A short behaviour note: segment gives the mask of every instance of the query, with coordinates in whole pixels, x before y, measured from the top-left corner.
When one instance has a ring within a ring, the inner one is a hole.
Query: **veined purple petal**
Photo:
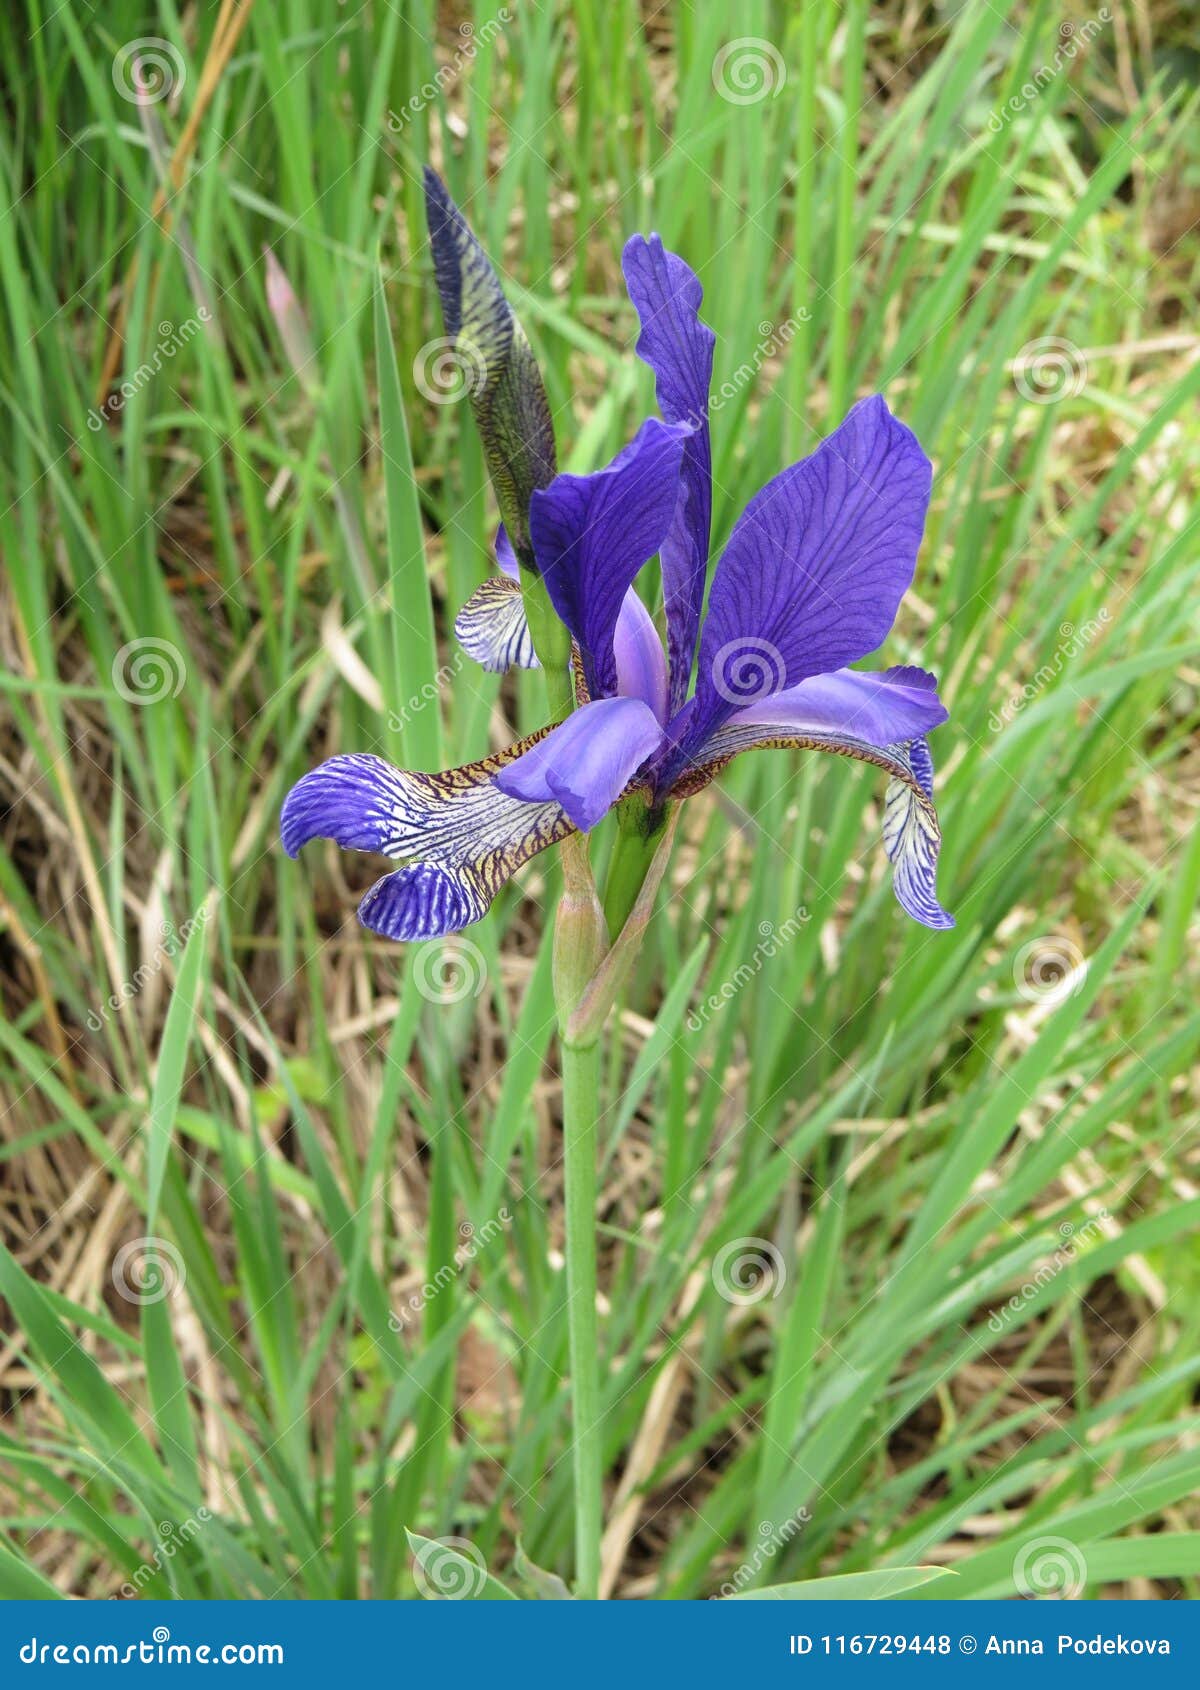
[[[640,699],[650,707],[661,724],[666,722],[668,711],[668,679],[666,657],[654,621],[632,586],[623,600],[614,636],[614,651],[619,695]]]
[[[728,726],[774,724],[805,732],[840,734],[882,748],[919,738],[946,721],[949,715],[937,696],[935,676],[919,668],[901,665],[878,673],[842,669],[826,675],[819,675],[731,715]]]
[[[579,830],[589,830],[608,812],[638,769],[663,743],[663,730],[650,708],[637,698],[607,698],[585,704],[496,776],[501,791],[531,803],[557,803]]]
[[[547,734],[544,729],[496,755],[438,774],[404,771],[370,754],[334,757],[304,777],[288,795],[280,818],[284,848],[292,857],[312,838],[329,837],[344,847],[417,860],[383,880],[365,896],[359,913],[363,923],[390,938],[423,939],[445,934],[482,917],[499,888],[531,857],[576,830],[561,805],[552,799],[529,802],[504,792],[497,779],[505,764],[518,759]]]
[[[894,418],[878,395],[856,405],[841,426],[808,457],[775,477],[749,504],[735,526],[716,571],[700,645],[695,709],[688,730],[693,747],[736,711],[815,676],[838,670],[876,649],[887,635],[914,571],[930,492],[931,466],[912,432]]]
[[[642,326],[635,351],[655,372],[657,401],[667,422],[691,424],[692,432],[685,445],[679,502],[661,552],[670,664],[670,711],[678,711],[687,692],[703,600],[710,538],[712,493],[709,405],[715,334],[697,315],[704,295],[700,282],[683,259],[664,248],[660,237],[653,233],[648,239],[635,234],[625,246],[622,262],[627,288]]]
[[[685,431],[650,418],[605,469],[590,475],[559,474],[547,489],[533,493],[530,510],[530,528],[537,565],[556,611],[579,645],[589,691],[594,699],[613,696],[618,688],[612,640],[623,600],[638,571],[659,549],[674,512]]]

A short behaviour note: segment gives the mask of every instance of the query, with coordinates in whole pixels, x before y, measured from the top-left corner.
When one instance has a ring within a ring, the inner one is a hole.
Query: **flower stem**
[[[666,810],[652,818],[643,795],[634,792],[617,805],[618,830],[609,863],[604,890],[604,911],[610,940],[616,940],[635,904],[659,845],[667,818]]]
[[[554,980],[561,1057],[565,1199],[565,1247],[572,1414],[577,1597],[597,1598],[602,1527],[602,1461],[595,1213],[597,1198],[597,1125],[600,1079],[599,1031],[591,1028],[572,1036],[567,1027],[593,977],[604,952],[604,922],[583,836],[564,839],[561,856],[564,884],[555,929]]]
[[[597,1199],[597,1120],[600,1079],[600,1045],[596,1040],[584,1046],[563,1045],[562,1055],[567,1313],[573,1411],[573,1466],[575,1501],[576,1597],[594,1600],[598,1594],[602,1524],[602,1422],[600,1392],[595,1215]]]

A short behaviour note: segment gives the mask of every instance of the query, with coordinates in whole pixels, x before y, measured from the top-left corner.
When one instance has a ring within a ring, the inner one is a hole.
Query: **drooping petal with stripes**
[[[491,756],[438,774],[401,770],[370,753],[333,757],[301,779],[285,801],[280,824],[284,848],[293,857],[312,838],[329,838],[345,848],[373,851],[413,861],[377,884],[363,899],[359,912],[363,924],[392,939],[415,940],[440,936],[480,919],[501,887],[527,860],[576,830],[561,805],[552,799],[529,802],[503,791],[496,778],[506,765],[534,747],[549,731],[542,730]]]
[[[464,650],[487,671],[503,674],[513,667],[532,669],[540,667],[528,625],[519,581],[506,574],[486,579],[466,601],[455,620],[454,632]]]
[[[806,682],[784,694],[738,713],[716,730],[690,758],[671,760],[663,771],[672,798],[684,798],[702,789],[740,752],[766,748],[806,749],[830,752],[875,765],[888,774],[883,833],[886,854],[893,865],[895,894],[905,912],[930,928],[951,928],[955,922],[936,897],[936,869],[941,836],[933,801],[932,762],[923,733],[946,719],[932,676],[916,669],[900,668],[872,674],[847,671]],[[905,734],[903,741],[888,742],[893,731]]]

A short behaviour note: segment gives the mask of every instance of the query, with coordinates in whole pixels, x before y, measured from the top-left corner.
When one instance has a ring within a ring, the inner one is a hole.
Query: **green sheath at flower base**
[[[533,491],[548,486],[555,474],[556,458],[552,420],[544,386],[527,338],[504,295],[495,270],[438,176],[426,167],[425,186],[431,245],[447,335],[453,340],[503,521],[523,570],[536,568],[529,533],[529,506]]]

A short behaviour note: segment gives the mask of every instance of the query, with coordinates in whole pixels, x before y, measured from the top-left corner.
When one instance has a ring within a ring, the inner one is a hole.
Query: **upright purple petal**
[[[665,249],[658,234],[633,236],[625,246],[622,262],[627,288],[642,325],[635,351],[655,372],[657,401],[667,422],[691,424],[692,432],[685,446],[679,502],[661,553],[668,635],[671,712],[678,710],[687,692],[704,594],[710,537],[712,496],[709,403],[715,336],[698,314],[704,292],[698,279],[683,259]]]
[[[515,580],[519,580],[519,563],[505,527],[502,522],[498,528],[494,545],[495,558],[503,574]]]
[[[618,680],[612,642],[623,599],[639,570],[659,549],[674,511],[685,431],[651,418],[604,470],[588,475],[559,474],[547,489],[533,493],[529,525],[538,566],[554,607],[580,646],[587,685],[593,698],[614,696]]]
[[[716,571],[700,646],[695,708],[689,724],[689,741],[695,747],[738,709],[843,667],[875,650],[885,638],[914,573],[931,486],[931,466],[911,431],[894,418],[878,395],[856,405],[841,426],[808,457],[778,475],[751,501],[735,526]]]
[[[593,827],[614,804],[640,766],[663,744],[663,730],[651,710],[639,699],[609,697],[582,706],[495,777],[502,792],[530,803],[557,803],[579,830]]]
[[[641,699],[652,709],[658,721],[665,724],[668,714],[668,679],[666,659],[658,632],[648,611],[634,589],[630,587],[623,600],[614,636],[614,651],[619,695]]]

